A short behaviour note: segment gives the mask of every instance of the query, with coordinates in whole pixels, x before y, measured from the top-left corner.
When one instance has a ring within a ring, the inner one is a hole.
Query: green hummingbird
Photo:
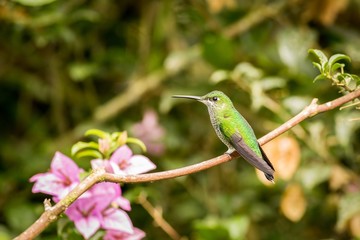
[[[213,91],[201,97],[197,96],[181,95],[174,95],[173,98],[184,98],[196,100],[203,103],[207,106],[211,122],[219,139],[228,147],[226,154],[230,154],[235,151],[252,165],[262,171],[270,182],[274,182],[274,177],[273,175],[275,171],[272,164],[259,144],[252,128],[242,115],[236,110],[230,98],[220,91]]]

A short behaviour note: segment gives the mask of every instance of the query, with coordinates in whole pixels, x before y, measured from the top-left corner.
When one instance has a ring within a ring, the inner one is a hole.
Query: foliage
[[[346,55],[342,54],[336,54],[332,56],[328,59],[325,54],[321,51],[316,49],[310,49],[309,52],[317,57],[317,62],[313,62],[314,66],[321,72],[316,78],[315,76],[314,82],[321,79],[328,79],[334,82],[333,84],[348,91],[354,91],[358,87],[360,83],[360,79],[357,75],[353,74],[345,73],[344,70],[345,64],[340,62],[345,60],[350,62],[350,57]],[[340,70],[340,72],[337,71]]]
[[[77,158],[86,157],[100,158],[109,159],[112,153],[121,146],[127,143],[134,143],[141,147],[144,152],[146,151],[146,147],[142,141],[135,138],[131,138],[127,137],[127,132],[115,132],[110,134],[98,129],[91,129],[85,132],[85,136],[94,136],[99,138],[97,143],[93,141],[85,142],[80,141],[72,146],[71,150],[71,154]]]
[[[323,103],[359,88],[360,65],[359,0],[318,1],[246,0],[191,1],[83,1],[19,0],[6,1],[0,5],[0,104],[1,108],[0,143],[0,238],[9,239],[26,229],[43,211],[43,201],[48,195],[32,194],[28,179],[36,173],[48,171],[55,150],[70,156],[70,146],[83,139],[84,132],[93,128],[116,133],[105,138],[124,140],[125,132],[118,132],[121,128],[144,142],[148,150],[146,154],[156,164],[159,171],[176,168],[205,160],[223,153],[226,149],[213,132],[204,106],[195,102],[175,101],[169,97],[174,94],[202,95],[214,89],[222,90],[232,99],[236,107],[250,123],[259,137],[285,122],[316,98]],[[275,186],[265,186],[256,176],[253,170],[242,158],[204,172],[167,181],[123,186],[124,196],[133,202],[129,215],[134,225],[145,232],[148,239],[169,239],[168,225],[179,235],[194,239],[207,239],[218,236],[224,239],[297,239],[348,239],[354,236],[360,236],[358,196],[360,189],[360,125],[357,100],[345,109],[330,111],[304,122],[280,138],[264,146],[279,170]],[[83,155],[109,156],[116,144],[107,151],[94,152],[100,143],[95,141],[73,149],[79,158]],[[58,231],[71,224],[60,220],[42,234],[40,239],[56,239]],[[81,157],[77,162],[80,168],[88,169],[90,163]],[[161,213],[164,221],[151,217],[154,212]],[[147,195],[147,203],[139,200],[140,192]],[[299,203],[303,207],[296,213],[291,210]],[[308,48],[315,64],[314,69],[308,56]],[[75,232],[66,232],[71,239]],[[153,112],[152,117],[146,117],[148,112]],[[137,146],[132,151],[141,151]],[[326,79],[330,81],[312,81]]]

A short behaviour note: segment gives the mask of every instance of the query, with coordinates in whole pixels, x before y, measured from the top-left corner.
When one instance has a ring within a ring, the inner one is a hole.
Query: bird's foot
[[[229,155],[231,158],[232,154],[237,150],[234,149],[229,149],[223,154]]]

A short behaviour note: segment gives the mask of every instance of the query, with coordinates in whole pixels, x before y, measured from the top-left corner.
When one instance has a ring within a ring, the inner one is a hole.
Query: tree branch
[[[359,97],[360,97],[360,89],[355,91],[329,102],[319,105],[317,104],[318,100],[317,98],[313,99],[311,103],[304,109],[298,114],[283,124],[279,127],[267,134],[258,140],[261,146],[278,136],[287,131],[298,124],[306,119],[314,116],[320,113],[331,110],[338,107]]]
[[[104,169],[99,169],[95,170],[76,187],[64,198],[53,207],[49,207],[47,202],[45,211],[36,222],[16,238],[18,240],[25,240],[32,239],[39,235],[48,225],[56,220],[60,214],[64,212],[74,201],[95,184],[104,181],[120,183],[130,183],[151,182],[161,180],[174,178],[202,171],[215,166],[229,161],[239,156],[235,153],[230,155],[226,154],[192,165],[172,170],[138,175],[128,175],[124,176],[106,173]],[[357,98],[360,97],[360,89],[329,102],[319,105],[317,103],[318,99],[313,99],[311,103],[298,114],[294,117],[271,132],[267,134],[258,140],[261,146],[295,126],[306,119],[314,116],[320,113],[331,110]]]
[[[146,193],[145,192],[141,192],[138,198],[138,202],[151,216],[154,220],[157,225],[165,232],[168,234],[171,239],[176,240],[181,240],[186,238],[181,237],[171,225],[163,218],[162,213],[162,209],[159,209],[153,206],[147,199]]]

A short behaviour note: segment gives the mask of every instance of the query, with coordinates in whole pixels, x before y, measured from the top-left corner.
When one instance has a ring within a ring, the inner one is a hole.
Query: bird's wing
[[[271,168],[275,171],[275,170],[272,164],[265,153],[260,145],[258,145],[261,152],[263,158]]]
[[[239,135],[241,134],[234,133],[230,138],[232,145],[241,156],[252,165],[267,174],[272,175],[274,174],[274,169],[268,158],[266,156],[262,149],[260,148],[263,158],[259,157],[244,141],[244,139]]]

